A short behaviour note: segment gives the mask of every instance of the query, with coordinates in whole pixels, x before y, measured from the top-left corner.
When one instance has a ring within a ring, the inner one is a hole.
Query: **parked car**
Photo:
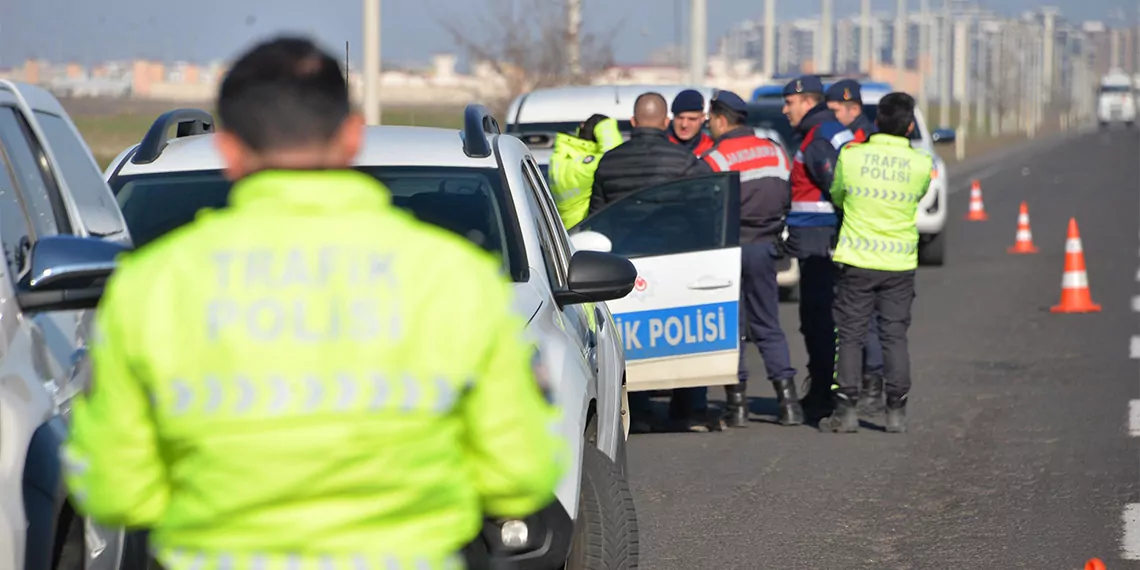
[[[80,380],[94,307],[102,292],[101,282],[113,271],[116,256],[132,245],[126,225],[86,143],[59,102],[44,89],[0,79],[0,239],[5,259],[0,280],[0,473],[0,568],[34,570],[110,570],[142,568],[146,560],[123,555],[124,531],[100,527],[76,514],[62,480],[59,448],[66,437],[69,399],[82,388]]]
[[[624,354],[614,319],[604,301],[623,297],[634,287],[635,271],[629,261],[619,256],[573,251],[537,162],[520,139],[500,134],[497,121],[478,104],[466,108],[462,131],[415,127],[369,126],[355,167],[381,180],[391,192],[393,203],[424,220],[462,236],[502,259],[502,272],[514,282],[517,310],[528,319],[528,332],[536,339],[550,373],[555,396],[565,415],[561,433],[575,453],[552,506],[523,521],[488,521],[482,534],[492,551],[522,570],[598,570],[636,567],[638,555],[637,519],[625,474],[627,421]],[[222,162],[213,145],[213,117],[200,109],[177,109],[159,117],[140,143],[123,151],[104,172],[136,242],[141,246],[191,221],[200,209],[224,207],[232,185],[222,175]]]

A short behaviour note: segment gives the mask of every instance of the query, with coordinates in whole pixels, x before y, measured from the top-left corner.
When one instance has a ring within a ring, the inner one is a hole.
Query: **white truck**
[[[1118,70],[1113,70],[1108,74],[1102,77],[1098,91],[1097,110],[1098,121],[1101,128],[1108,128],[1112,123],[1123,122],[1130,128],[1135,124],[1136,110],[1133,88],[1133,79],[1128,74]]]

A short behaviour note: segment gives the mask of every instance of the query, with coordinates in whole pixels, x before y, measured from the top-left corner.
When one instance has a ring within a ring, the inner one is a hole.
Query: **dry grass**
[[[138,142],[161,113],[174,109],[193,105],[159,101],[101,98],[63,98],[62,103],[83,135],[99,163],[104,168],[123,150]],[[447,107],[388,107],[383,110],[383,120],[384,124],[456,128],[462,126],[462,109]]]

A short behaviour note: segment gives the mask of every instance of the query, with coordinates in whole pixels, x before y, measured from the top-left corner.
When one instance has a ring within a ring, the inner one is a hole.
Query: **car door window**
[[[612,243],[611,252],[629,258],[646,257],[717,249],[736,246],[739,241],[739,173],[728,172],[699,177],[683,179],[647,188],[614,202],[581,222],[571,229],[571,233],[591,231],[605,235]]]
[[[27,210],[34,233],[33,238],[58,234],[61,225],[70,233],[67,223],[58,189],[50,175],[47,160],[26,122],[13,107],[0,107],[0,139],[17,181],[21,195],[26,201]]]
[[[13,283],[21,281],[28,266],[29,256],[32,240],[30,235],[28,218],[19,194],[16,190],[13,170],[6,157],[6,153],[0,152],[0,245],[3,249],[7,272]]]
[[[100,235],[109,235],[124,231],[118,209],[88,148],[63,117],[36,111],[36,117],[46,140],[46,144],[50,147],[57,162],[58,169],[79,209],[85,225],[90,232]]]
[[[535,186],[530,176],[524,167],[524,179],[527,185],[527,199],[536,230],[540,243],[540,252],[543,259],[549,282],[552,289],[559,290],[565,287],[566,283],[565,270],[559,262],[557,250],[554,244],[554,238],[545,217],[540,201],[539,191]]]

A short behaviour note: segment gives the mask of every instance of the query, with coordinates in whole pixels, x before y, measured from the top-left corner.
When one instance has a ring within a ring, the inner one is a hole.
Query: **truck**
[[[1108,128],[1112,123],[1124,122],[1130,129],[1135,123],[1136,112],[1134,94],[1134,79],[1124,72],[1115,68],[1102,78],[1098,89],[1097,106],[1097,116],[1099,124],[1102,129]]]

